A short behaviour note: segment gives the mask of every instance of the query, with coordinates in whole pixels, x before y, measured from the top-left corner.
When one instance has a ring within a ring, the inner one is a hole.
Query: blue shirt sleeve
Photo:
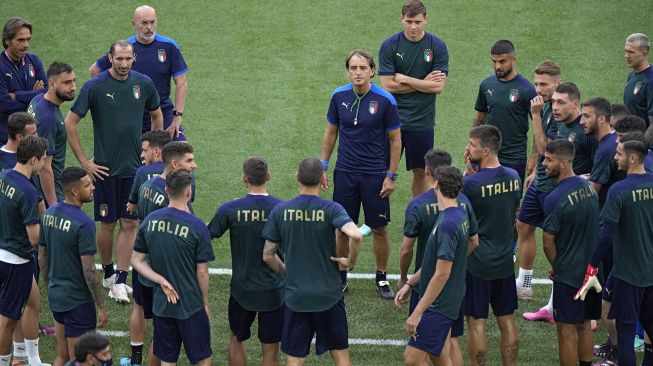
[[[432,66],[432,71],[438,70],[448,75],[449,69],[448,65],[449,61],[449,57],[447,48],[445,43],[441,41],[439,42],[433,42],[433,46],[434,60]]]
[[[176,47],[172,47],[171,73],[173,78],[180,75],[184,74],[188,71],[188,67],[179,48],[175,46]]]
[[[327,115],[327,122],[337,127],[339,126],[340,119],[339,116],[338,111],[338,107],[336,104],[336,94],[334,93],[331,98],[329,107]]]
[[[217,209],[215,214],[207,226],[208,229],[212,238],[219,238],[229,229],[230,225],[229,214],[229,210],[227,204],[224,204]]]
[[[383,42],[380,48],[379,53],[379,64],[378,75],[383,76],[394,75],[396,72],[394,59],[395,53],[394,41],[395,37],[391,37]]]
[[[480,87],[479,85],[479,90],[475,105],[475,110],[479,112],[486,113],[488,112],[487,103],[487,102],[484,91],[483,90],[483,83],[481,83]]]

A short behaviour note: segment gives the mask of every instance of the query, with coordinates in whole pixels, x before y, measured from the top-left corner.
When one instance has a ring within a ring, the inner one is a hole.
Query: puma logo
[[[344,102],[340,103],[346,108],[348,108],[348,106],[349,104]]]
[[[115,93],[110,93],[112,94],[107,93],[106,96],[110,97],[111,99],[115,101],[114,96]]]
[[[6,76],[13,79],[13,77],[11,73],[5,73]]]
[[[405,52],[403,53],[399,54],[401,53],[396,53],[396,55],[400,57],[402,60],[403,62],[403,59]]]

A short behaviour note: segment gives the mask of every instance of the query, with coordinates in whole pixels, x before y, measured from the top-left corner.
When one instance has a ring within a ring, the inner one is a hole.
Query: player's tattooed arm
[[[272,269],[279,274],[285,274],[285,264],[281,260],[279,256],[277,255],[278,243],[274,243],[266,240],[263,251],[263,261]]]
[[[84,276],[87,286],[98,308],[104,308],[104,298],[101,292],[97,272],[95,266],[95,255],[81,255],[81,260]]]
[[[473,127],[478,127],[476,126],[484,125],[486,122],[486,113],[484,112],[475,111],[475,115],[473,121]]]

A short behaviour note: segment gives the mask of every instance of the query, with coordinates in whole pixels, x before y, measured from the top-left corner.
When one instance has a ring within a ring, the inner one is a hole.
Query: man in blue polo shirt
[[[0,71],[2,75],[0,79],[0,145],[7,142],[7,119],[12,113],[26,110],[30,102],[37,94],[45,92],[47,85],[47,80],[41,60],[36,55],[27,53],[32,33],[32,24],[20,18],[15,17],[10,19],[5,23],[2,34],[2,40],[4,51],[0,58]]]
[[[181,126],[185,103],[187,87],[186,76],[188,68],[178,45],[175,40],[156,33],[157,29],[157,18],[155,9],[145,4],[135,9],[132,22],[136,35],[127,40],[133,45],[137,56],[132,69],[150,77],[154,83],[160,96],[162,110],[164,117],[164,127],[171,135],[174,141],[185,141],[186,137]],[[111,65],[107,53],[101,57],[91,66],[90,71],[91,76],[96,76],[99,72],[109,69]],[[143,133],[150,130],[151,119],[149,114],[145,113],[143,117]],[[171,90],[171,77],[175,84],[175,106],[170,98]]]
[[[377,291],[382,299],[392,300],[395,296],[386,278],[387,263],[389,256],[389,241],[387,227],[390,217],[389,197],[395,189],[396,173],[401,151],[400,121],[396,102],[393,96],[381,88],[371,83],[376,67],[372,56],[364,50],[355,50],[350,53],[345,63],[351,83],[336,89],[332,95],[327,118],[328,124],[324,135],[321,157],[323,166],[326,171],[338,137],[340,138],[337,161],[334,174],[334,187],[333,200],[343,205],[348,214],[354,222],[358,221],[361,203],[365,212],[365,224],[372,229],[373,239],[373,248],[376,260],[376,275]],[[340,233],[337,237],[338,257],[347,257],[347,235]],[[346,290],[346,270],[341,268],[342,280]],[[324,184],[323,189],[327,188],[328,184]]]
[[[630,112],[645,120],[647,127],[653,119],[653,69],[648,61],[648,56],[650,48],[650,40],[644,33],[634,33],[627,37],[624,48],[624,56],[627,64],[633,71],[629,73],[624,91],[624,104]]]

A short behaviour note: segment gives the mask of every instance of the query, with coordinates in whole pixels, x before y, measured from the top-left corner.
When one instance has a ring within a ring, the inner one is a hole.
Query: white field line
[[[209,274],[214,275],[231,276],[232,270],[228,268],[209,268]],[[375,274],[371,273],[348,273],[348,279],[375,279]],[[542,285],[543,284],[550,285],[552,282],[548,279],[544,279],[534,278],[532,280],[532,284]],[[399,275],[395,274],[388,274],[387,278],[391,280],[399,280]],[[96,264],[96,269],[101,270],[102,268],[100,264]]]

